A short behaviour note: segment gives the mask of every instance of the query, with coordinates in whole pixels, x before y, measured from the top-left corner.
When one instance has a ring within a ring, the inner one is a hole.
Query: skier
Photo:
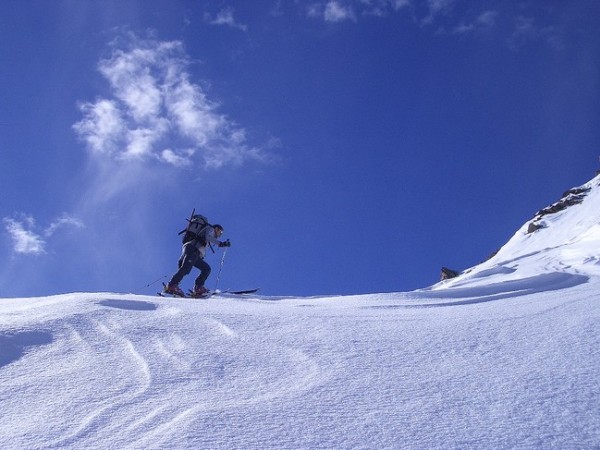
[[[204,259],[206,251],[206,247],[213,243],[219,247],[230,247],[230,240],[222,241],[218,241],[224,230],[220,224],[206,225],[199,234],[198,236],[184,243],[181,256],[178,262],[178,266],[179,270],[174,274],[170,281],[165,287],[164,292],[177,296],[185,296],[184,292],[179,288],[179,284],[184,277],[190,273],[193,266],[197,268],[201,271],[195,281],[194,289],[192,293],[192,297],[203,297],[210,291],[203,286],[211,271],[211,267]]]

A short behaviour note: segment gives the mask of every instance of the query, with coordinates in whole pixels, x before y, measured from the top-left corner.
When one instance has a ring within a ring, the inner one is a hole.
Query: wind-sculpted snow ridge
[[[152,448],[199,449],[259,448],[264,449],[337,448],[396,449],[447,448],[595,448],[600,442],[600,382],[596,374],[600,363],[598,323],[600,316],[600,280],[566,273],[554,273],[511,282],[439,291],[308,298],[214,297],[209,300],[178,299],[116,294],[73,294],[41,298],[0,300],[0,447],[49,449],[112,448],[133,449]]]
[[[113,442],[112,448],[123,448],[134,441],[137,448],[149,448],[161,442],[167,443],[176,441],[181,428],[188,426],[200,416],[210,417],[223,411],[233,411],[294,396],[318,383],[323,374],[313,360],[301,350],[275,341],[264,346],[260,339],[251,339],[236,330],[235,317],[230,325],[201,311],[190,314],[189,307],[199,305],[162,301],[134,296],[114,296],[103,298],[101,294],[74,294],[60,297],[63,301],[59,308],[53,303],[51,312],[43,299],[29,301],[40,306],[38,310],[32,305],[27,311],[45,319],[40,327],[47,331],[36,330],[30,323],[27,331],[10,331],[5,321],[0,338],[0,366],[3,370],[1,394],[4,412],[17,413],[26,404],[28,413],[15,429],[0,427],[1,448],[30,448],[35,441],[35,447],[62,448],[91,448],[103,442]],[[4,310],[17,301],[0,302]],[[20,328],[16,319],[11,327]]]

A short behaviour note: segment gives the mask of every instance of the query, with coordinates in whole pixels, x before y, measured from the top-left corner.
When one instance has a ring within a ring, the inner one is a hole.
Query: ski
[[[210,291],[205,294],[201,296],[192,296],[193,291],[190,289],[187,294],[181,295],[171,294],[164,291],[158,292],[157,293],[160,297],[171,298],[189,298],[204,299],[209,298],[213,296],[221,294],[243,295],[255,293],[261,288],[254,288],[256,289],[238,290],[216,290]]]
[[[165,292],[157,292],[157,295],[161,297],[170,298],[186,298],[186,296],[185,295],[181,296],[182,295],[176,295]]]
[[[219,290],[215,290],[209,291],[204,294],[199,296],[195,296],[194,297],[193,292],[190,288],[190,290],[188,290],[187,298],[197,298],[202,299],[212,297],[212,296],[224,293],[228,293],[230,291],[226,290],[224,291]]]
[[[208,298],[212,296],[217,294],[227,292],[225,291],[220,291],[216,292],[214,291],[210,291],[205,294],[201,296],[196,296],[192,295],[191,291],[183,295],[181,295],[171,294],[163,291],[161,292],[157,292],[157,293],[160,297],[171,298],[180,298],[199,299]]]
[[[238,295],[250,294],[255,293],[261,288],[256,288],[254,289],[242,290],[234,291],[230,291],[227,293]]]
[[[257,292],[259,288],[243,290],[233,290],[229,289],[225,290],[216,290],[210,291],[203,295],[198,297],[193,297],[190,289],[187,296],[194,298],[206,298],[211,297],[215,295],[225,294],[240,295],[251,294]]]

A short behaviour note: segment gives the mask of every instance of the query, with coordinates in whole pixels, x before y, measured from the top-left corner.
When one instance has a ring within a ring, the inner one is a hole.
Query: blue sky
[[[154,292],[160,284],[146,285],[173,273],[180,250],[179,232],[193,207],[224,227],[233,244],[226,255],[219,288],[261,287],[266,295],[311,295],[405,291],[436,283],[441,265],[461,270],[480,262],[509,239],[518,227],[567,189],[588,181],[599,167],[600,117],[600,2],[594,1],[325,0],[291,1],[8,1],[0,3],[0,99],[1,235],[0,296],[29,296],[78,291]],[[222,252],[207,257],[215,271],[206,285],[213,288]],[[192,287],[193,274],[181,286]]]

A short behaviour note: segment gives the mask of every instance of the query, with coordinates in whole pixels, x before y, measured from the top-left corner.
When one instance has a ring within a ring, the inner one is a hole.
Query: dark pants
[[[210,274],[211,268],[207,262],[200,256],[200,253],[196,247],[192,245],[186,245],[183,249],[182,254],[178,262],[179,269],[175,275],[172,278],[169,284],[172,285],[178,285],[184,277],[188,275],[193,267],[200,269],[200,274],[196,279],[194,288],[203,287],[206,280]]]

